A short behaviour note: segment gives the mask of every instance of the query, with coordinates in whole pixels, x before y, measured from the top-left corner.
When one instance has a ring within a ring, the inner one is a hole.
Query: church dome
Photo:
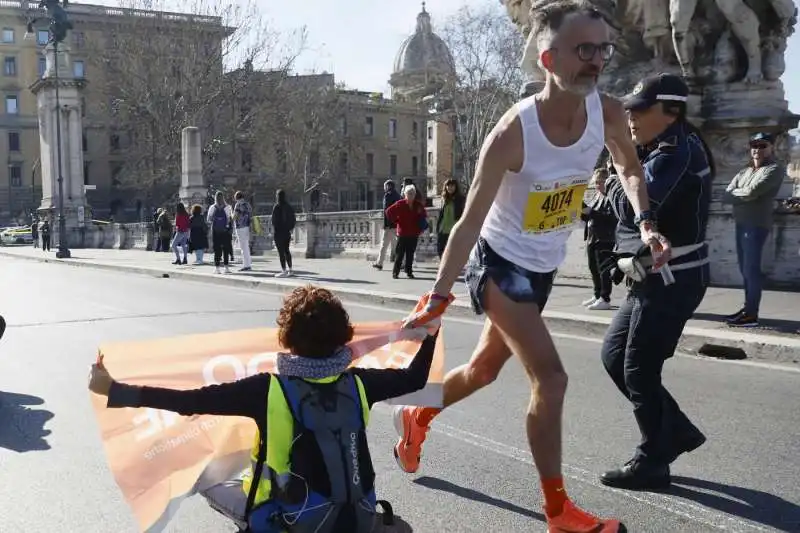
[[[426,10],[424,1],[421,10],[417,17],[416,31],[403,42],[396,57],[393,70],[393,74],[403,74],[418,71],[424,71],[448,74],[454,72],[454,62],[449,49],[443,40],[433,32],[430,15]]]

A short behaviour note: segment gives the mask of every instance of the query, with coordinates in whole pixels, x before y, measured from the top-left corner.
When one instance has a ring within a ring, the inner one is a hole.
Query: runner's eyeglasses
[[[750,145],[750,148],[754,149],[758,149],[761,150],[766,149],[768,145],[765,143],[755,143]]]
[[[616,49],[615,45],[612,43],[603,43],[599,44],[591,43],[579,43],[574,49],[579,59],[584,62],[591,62],[599,52],[601,59],[605,62],[610,61],[614,54]]]

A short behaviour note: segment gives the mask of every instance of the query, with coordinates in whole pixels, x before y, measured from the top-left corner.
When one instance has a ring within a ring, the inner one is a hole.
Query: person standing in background
[[[190,226],[190,220],[189,215],[183,203],[179,202],[176,207],[175,228],[175,233],[172,242],[172,248],[177,259],[172,263],[178,265],[183,264],[187,264],[187,254]],[[183,257],[181,260],[180,250],[183,250]]]
[[[416,198],[416,188],[412,185],[406,185],[403,189],[404,199],[397,202],[386,210],[387,217],[397,225],[397,237],[396,256],[394,264],[392,278],[397,279],[403,263],[408,279],[414,279],[413,268],[413,261],[419,237],[423,230],[423,226],[426,222],[427,212],[423,206]]]
[[[736,246],[739,270],[743,278],[745,295],[745,304],[740,310],[726,318],[728,325],[736,327],[753,327],[758,325],[763,278],[761,267],[763,249],[773,223],[772,217],[775,209],[775,199],[786,176],[786,167],[776,160],[774,154],[774,140],[771,135],[764,133],[757,133],[750,138],[750,164],[736,175],[726,189],[726,200],[733,205],[733,217],[735,222]]]
[[[242,253],[242,267],[239,271],[251,271],[250,229],[252,214],[252,209],[249,203],[244,199],[244,195],[241,191],[237,191],[234,196],[235,200],[235,205],[233,211],[233,218],[237,237]]]
[[[584,234],[586,245],[588,263],[593,282],[594,296],[581,304],[591,310],[611,310],[610,300],[612,289],[611,269],[602,267],[611,258],[615,244],[615,235],[617,219],[613,212],[609,199],[605,196],[605,184],[610,175],[615,173],[610,156],[606,167],[596,169],[591,180],[596,188],[593,198],[585,206],[585,210],[581,217],[586,223]]]
[[[296,218],[294,210],[287,200],[285,191],[279,189],[276,194],[276,204],[274,205],[271,218],[273,230],[273,239],[275,247],[278,252],[281,266],[281,272],[276,274],[275,277],[288,277],[292,275],[292,259],[290,251],[291,234],[296,224]]]
[[[393,180],[386,180],[384,184],[383,213],[383,231],[381,241],[381,245],[377,260],[373,265],[374,268],[382,271],[384,259],[388,250],[390,254],[390,260],[394,262],[394,248],[396,241],[396,233],[395,224],[389,220],[386,214],[387,209],[403,198],[400,195],[397,191]]]
[[[224,266],[224,273],[231,273],[229,266],[232,254],[232,214],[230,206],[226,204],[222,191],[218,191],[215,196],[215,202],[209,209],[207,219],[212,228],[212,240],[214,252],[215,273],[218,274],[222,273],[221,266],[221,261]]]
[[[192,215],[190,221],[189,252],[194,251],[196,259],[194,265],[202,265],[205,251],[208,246],[208,227],[205,219],[203,215],[203,207],[199,204],[192,205]]]
[[[48,218],[43,218],[39,224],[39,231],[41,236],[42,244],[42,251],[50,251],[50,240],[51,242],[50,233],[50,226]]]
[[[442,193],[443,203],[438,215],[437,226],[437,253],[439,258],[441,258],[446,247],[451,230],[462,216],[465,204],[465,198],[460,192],[457,181],[451,178],[445,182]]]

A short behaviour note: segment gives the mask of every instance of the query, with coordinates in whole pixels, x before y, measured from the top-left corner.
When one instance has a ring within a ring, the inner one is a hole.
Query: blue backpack
[[[268,533],[286,531],[293,533],[336,533],[341,530],[336,528],[341,513],[349,514],[355,524],[347,533],[370,533],[375,525],[377,504],[374,487],[374,473],[366,443],[365,423],[355,377],[346,371],[336,382],[322,386],[293,377],[273,375],[280,385],[292,413],[295,435],[290,457],[292,473],[284,483],[279,482],[275,472],[265,467],[266,443],[262,436],[258,462],[254,472],[254,479],[260,479],[262,473],[273,480],[273,498],[250,510],[258,483],[253,483],[248,500],[248,531],[255,533]]]
[[[229,228],[229,221],[227,213],[223,205],[223,207],[216,205],[214,207],[215,211],[212,220],[212,227],[214,231],[227,231]]]

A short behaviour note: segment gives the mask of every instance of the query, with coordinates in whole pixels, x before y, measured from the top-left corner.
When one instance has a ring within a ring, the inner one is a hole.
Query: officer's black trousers
[[[654,463],[664,464],[674,448],[674,441],[695,428],[663,385],[661,375],[664,362],[673,355],[685,325],[701,302],[706,291],[708,266],[674,273],[676,284],[665,286],[660,275],[649,275],[645,283],[634,283],[607,331],[602,348],[602,361],[608,373],[621,392],[631,401],[642,438],[635,457]]]

